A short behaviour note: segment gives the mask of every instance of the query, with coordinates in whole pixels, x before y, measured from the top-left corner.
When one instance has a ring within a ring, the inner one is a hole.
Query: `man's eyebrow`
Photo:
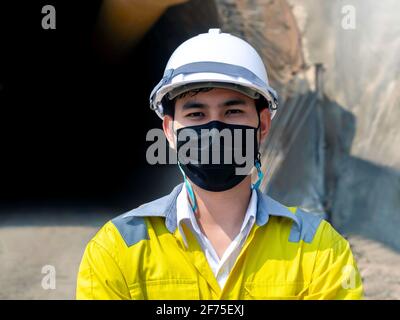
[[[188,101],[182,106],[182,110],[184,111],[190,109],[200,108],[202,109],[206,107],[206,104],[194,101]]]
[[[227,100],[220,104],[220,106],[228,106],[243,105],[247,105],[245,100],[237,98],[233,99],[231,99]]]
[[[195,101],[188,101],[182,106],[182,110],[184,111],[190,109],[194,109],[198,108],[203,109],[207,107],[207,104]],[[238,98],[233,98],[235,99],[230,99],[223,102],[219,104],[220,107],[225,106],[246,105],[246,101],[242,99]]]

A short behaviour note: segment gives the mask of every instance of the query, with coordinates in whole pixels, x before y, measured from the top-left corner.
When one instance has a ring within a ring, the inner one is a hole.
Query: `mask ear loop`
[[[255,161],[255,166],[257,170],[258,179],[257,180],[253,185],[252,183],[251,190],[258,189],[263,179],[264,175],[261,169],[260,154],[260,152],[258,152],[257,158]]]
[[[185,172],[183,170],[179,161],[178,159],[178,166],[183,176],[184,180],[184,181],[189,198],[190,202],[190,205],[194,213],[196,213],[197,207],[197,203],[195,195],[192,187],[186,176]],[[176,133],[174,129],[174,123],[172,123],[172,129],[174,133]]]
[[[181,166],[179,160],[178,162],[178,166],[184,178],[184,180],[188,195],[189,195],[190,204],[193,211],[195,213],[197,209],[197,203],[195,195],[193,189],[184,172]]]
[[[261,163],[260,159],[261,155],[259,151],[255,160],[255,166],[257,170],[258,179],[257,180],[254,184],[251,185],[251,190],[258,189],[264,177],[264,175],[261,169]],[[260,123],[261,121],[260,117],[260,113],[261,112],[257,111],[258,117],[258,119],[257,134],[260,127]],[[260,135],[260,139],[261,141],[261,137]]]

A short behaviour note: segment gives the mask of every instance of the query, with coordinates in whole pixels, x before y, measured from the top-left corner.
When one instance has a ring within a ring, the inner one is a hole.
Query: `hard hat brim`
[[[267,81],[264,81],[251,71],[241,66],[217,62],[197,62],[183,65],[176,69],[167,69],[162,79],[153,90],[150,95],[150,107],[163,119],[163,112],[162,99],[170,93],[176,90],[176,92],[171,94],[171,98],[192,88],[200,86],[203,87],[205,82],[216,84],[216,87],[226,87],[233,89],[245,88],[237,91],[244,91],[246,95],[250,95],[251,97],[255,97],[257,93],[261,95],[269,101],[271,112],[271,117],[274,116],[277,106],[277,95],[274,89],[270,87]]]
[[[256,91],[251,89],[237,84],[225,82],[217,82],[206,81],[202,82],[192,82],[185,85],[180,86],[168,92],[167,94],[168,100],[172,100],[183,93],[198,89],[205,88],[214,88],[229,89],[243,94],[252,99],[258,99],[261,95]]]

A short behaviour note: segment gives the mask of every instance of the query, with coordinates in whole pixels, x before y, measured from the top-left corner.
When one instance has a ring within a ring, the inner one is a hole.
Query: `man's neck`
[[[239,232],[243,222],[249,203],[251,195],[251,176],[247,176],[240,184],[229,190],[220,192],[211,192],[198,187],[192,183],[192,185],[196,198],[198,209],[198,213],[196,217],[199,224],[204,233],[212,232],[218,229],[224,232],[232,240]]]

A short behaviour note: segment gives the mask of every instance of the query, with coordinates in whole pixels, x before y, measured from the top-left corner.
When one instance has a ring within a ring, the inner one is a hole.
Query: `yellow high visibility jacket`
[[[184,243],[177,224],[176,213],[176,199],[182,187],[181,183],[167,196],[143,205],[108,222],[102,228],[87,245],[78,273],[76,299],[287,299],[361,299],[363,292],[361,278],[348,243],[330,224],[318,216],[293,207],[289,208],[258,191],[256,222],[253,226],[222,290],[221,289],[196,238],[183,223],[182,227],[187,239],[188,248]]]

